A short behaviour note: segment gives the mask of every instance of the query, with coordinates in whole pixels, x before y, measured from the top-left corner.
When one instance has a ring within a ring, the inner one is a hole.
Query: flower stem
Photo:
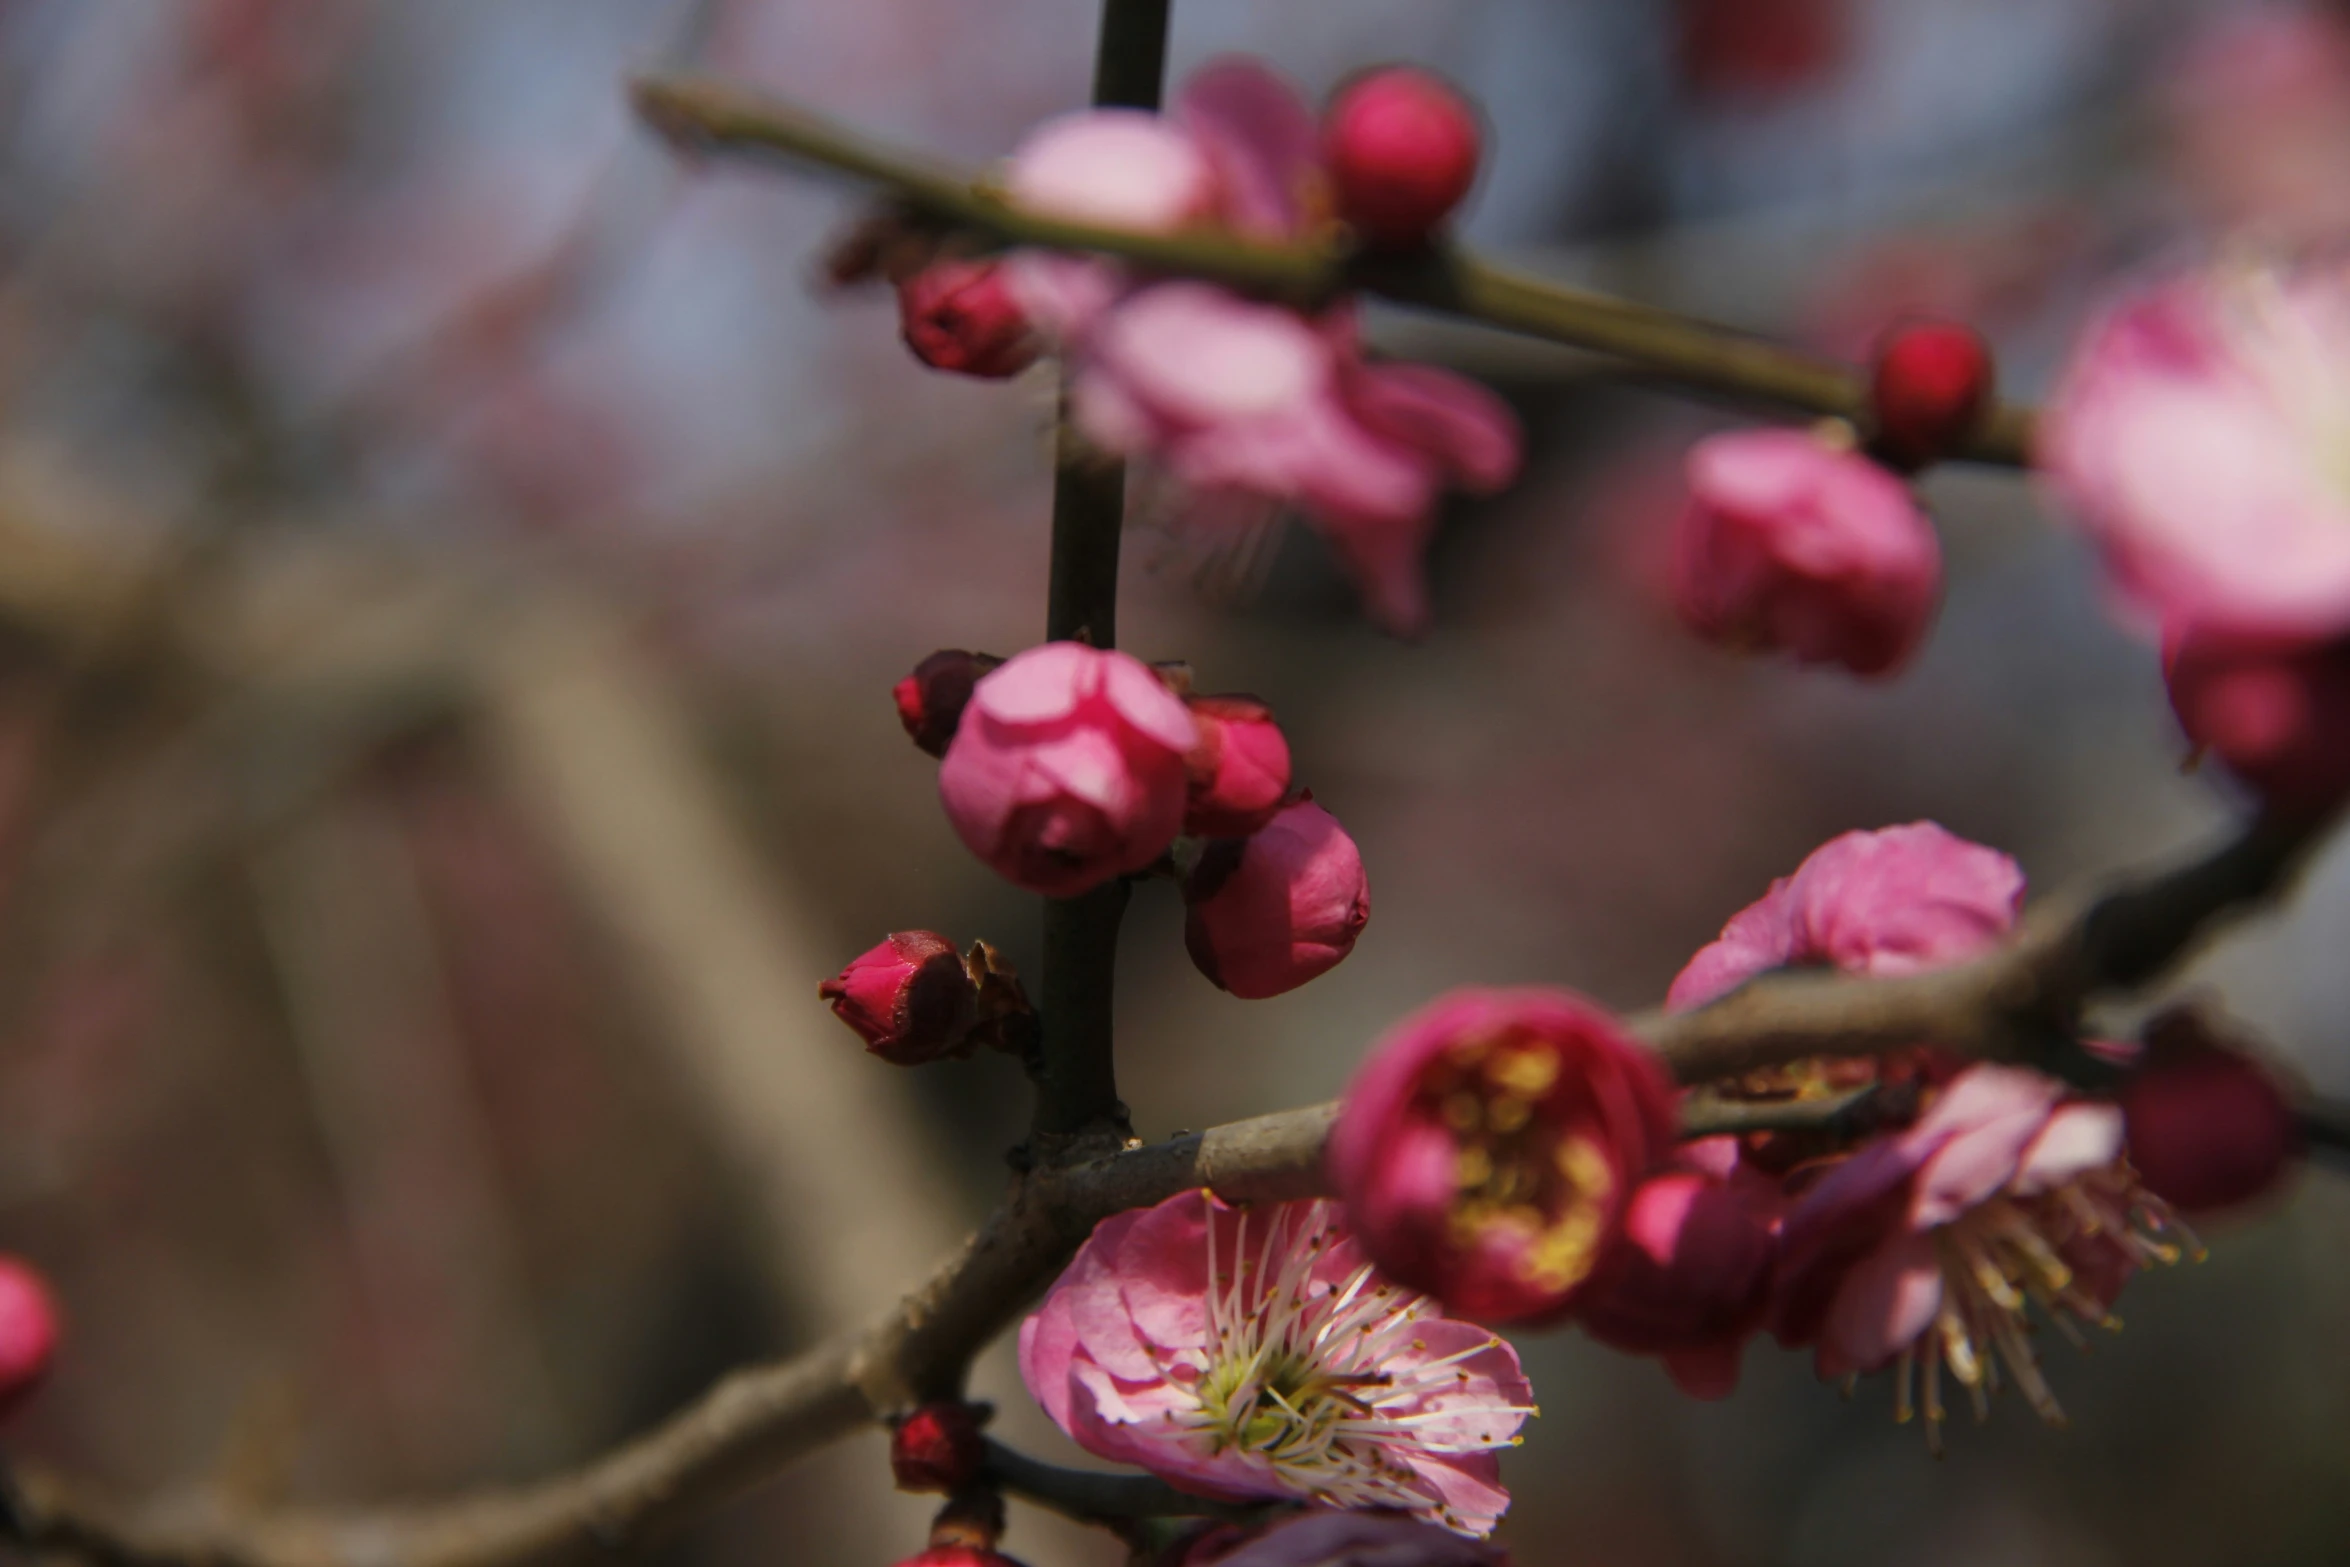
[[[1114,972],[1118,933],[1130,889],[1120,880],[1073,899],[1047,900],[1044,914],[1040,1064],[1034,1126],[1039,1139],[1072,1136],[1102,1123],[1126,1131],[1125,1113],[1116,1093],[1113,1034]],[[1125,466],[1090,450],[1074,428],[1064,386],[1057,439],[1046,633],[1050,640],[1081,640],[1101,649],[1115,646],[1117,589],[1125,490]],[[1093,91],[1095,105],[1156,109],[1162,94],[1170,0],[1103,0]]]
[[[1211,233],[1142,233],[1064,220],[1019,209],[966,171],[885,147],[832,120],[747,89],[689,76],[654,76],[637,80],[634,101],[650,122],[681,144],[711,150],[785,155],[885,187],[905,206],[931,219],[1007,245],[1031,245],[1121,256],[1153,270],[1205,279],[1309,308],[1353,289],[1607,355],[1687,388],[1736,396],[1810,416],[1855,417],[1867,406],[1866,373],[1854,366],[1796,351],[1689,316],[1510,272],[1463,249],[1399,258],[1357,256],[1330,244],[1267,245]],[[2003,404],[1992,411],[1961,458],[2018,467],[2028,462],[2035,413],[2025,405]],[[1101,68],[1100,80],[1121,85],[1144,51],[1122,43],[1119,69]],[[1163,29],[1165,0],[1110,1],[1107,18],[1126,11],[1155,13]],[[1104,26],[1104,47],[1128,36],[1123,26]]]

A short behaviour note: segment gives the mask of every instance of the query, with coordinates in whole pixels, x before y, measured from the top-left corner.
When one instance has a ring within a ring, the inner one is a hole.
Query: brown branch
[[[1690,387],[1739,396],[1818,416],[1859,419],[1868,407],[1866,375],[1855,367],[1789,350],[1742,333],[1671,312],[1518,274],[1460,250],[1398,258],[1359,256],[1324,244],[1270,245],[1211,234],[1149,234],[1068,221],[1016,207],[968,171],[886,147],[839,122],[748,88],[688,75],[641,77],[632,88],[637,109],[660,132],[686,148],[785,157],[884,187],[901,205],[922,216],[1006,245],[1029,245],[1121,256],[1154,270],[1209,279],[1245,291],[1311,306],[1354,289],[1612,356]],[[1962,456],[1974,460],[2019,466],[2028,460],[2033,414],[2027,407],[1998,407]]]
[[[865,1421],[956,1390],[970,1358],[1006,1328],[1100,1218],[1203,1185],[1234,1201],[1283,1200],[1325,1193],[1322,1153],[1337,1107],[1322,1103],[1024,1176],[1002,1209],[918,1290],[850,1343],[733,1376],[668,1423],[569,1477],[435,1506],[367,1513],[224,1514],[216,1505],[121,1511],[47,1475],[23,1475],[7,1525],[19,1543],[135,1567],[531,1567],[640,1543]],[[2094,994],[2143,985],[2177,963],[2226,918],[2278,894],[2318,841],[2324,823],[2262,821],[2208,856],[2057,912],[2039,911],[2016,941],[1981,961],[1933,975],[1894,979],[1768,978],[1699,1011],[1634,1020],[1683,1081],[1702,1081],[1812,1054],[1855,1054],[1929,1041],[1979,1055],[2011,1057],[2067,1035]],[[2350,1116],[2311,1114],[2304,1122],[2328,1146],[2350,1139]]]

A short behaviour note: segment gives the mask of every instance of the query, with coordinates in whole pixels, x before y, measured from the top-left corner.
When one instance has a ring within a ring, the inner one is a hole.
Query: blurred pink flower
[[[978,681],[940,767],[939,787],[946,814],[967,847],[1017,885],[1052,897],[1074,896],[1115,876],[1145,869],[1169,847],[1181,824],[1185,795],[1184,758],[1197,741],[1197,728],[1183,704],[1148,667],[1130,656],[1068,641],[1027,649]]]
[[[2175,630],[2166,639],[2164,666],[2170,702],[2189,741],[2213,753],[2270,805],[2292,811],[2322,811],[2350,794],[2350,639],[2311,640],[2240,635],[2191,627]]]
[[[49,1373],[61,1335],[59,1311],[45,1281],[36,1270],[15,1258],[0,1256],[0,1417],[13,1412],[37,1390]]]
[[[1365,1247],[1396,1279],[1443,1299],[1447,1308],[1488,1322],[1547,1321],[1565,1315],[1618,1231],[1632,1189],[1674,1145],[1678,1116],[1663,1070],[1608,1012],[1570,991],[1530,989],[1455,991],[1400,1022],[1376,1045],[1348,1089],[1330,1142],[1329,1170]]]
[[[2127,604],[2156,625],[2272,637],[2325,637],[2350,626],[2350,296],[2350,276],[2337,266],[2290,273],[2237,267],[2185,276],[2122,299],[2084,334],[2041,421],[2036,459],[2099,548]]]
[[[1700,1398],[1723,1398],[1736,1387],[1744,1345],[1762,1323],[1772,1275],[1777,1195],[1771,1182],[1677,1169],[1650,1177],[1636,1188],[1625,1212],[1622,1234],[1601,1260],[1573,1315],[1591,1337],[1628,1353],[1657,1355],[1683,1391]]]
[[[1791,876],[1776,879],[1764,897],[1729,920],[1718,939],[1692,957],[1668,990],[1667,1008],[1685,1011],[1718,998],[1765,971],[1790,966],[1824,965],[1850,973],[1884,975],[1919,973],[1981,955],[2012,930],[2020,911],[2026,880],[2014,859],[1957,837],[1934,822],[1919,822],[1885,829],[1845,833],[1816,849]]]
[[[2066,1101],[2063,1084],[2030,1070],[1977,1064],[1952,1079],[1913,1127],[1866,1145],[1798,1199],[1784,1223],[1772,1327],[1785,1345],[1812,1348],[1824,1379],[1897,1367],[1897,1410],[1906,1421],[1919,1394],[1932,1443],[1939,1445],[1944,1368],[1967,1390],[1979,1416],[2004,1375],[2012,1378],[2044,1420],[2062,1419],[2031,1343],[2030,1303],[2070,1338],[2077,1322],[2110,1325],[2110,1303],[2132,1272],[2179,1256],[2168,1206],[2138,1184],[2123,1154],[2122,1115],[2113,1105]]]
[[[1484,1542],[1468,1539],[1437,1526],[1388,1513],[1309,1511],[1256,1531],[1228,1527],[1210,1532],[1169,1567],[1507,1567],[1507,1554]]]
[[[1714,436],[1692,448],[1687,465],[1690,499],[1676,537],[1675,600],[1683,619],[1698,635],[1727,646],[1784,651],[1806,663],[1838,663],[1860,675],[1889,675],[1912,655],[1930,627],[1942,588],[1941,556],[1936,536],[1903,482],[1869,459],[1798,431],[1760,430]]]
[[[1261,999],[1291,991],[1335,966],[1350,953],[1370,915],[1367,882],[1358,847],[1333,816],[1308,797],[1283,808],[1266,826],[1246,838],[1211,841],[1184,882],[1186,946],[1199,970],[1221,988],[1243,999]]]
[[[1202,1190],[1104,1220],[1020,1331],[1022,1377],[1049,1415],[1091,1454],[1144,1467],[1191,1493],[1233,1500],[1288,1498],[1344,1509],[1392,1508],[1472,1536],[1488,1533],[1508,1505],[1495,1458],[1530,1413],[1530,1390],[1508,1345],[1484,1329],[1443,1317],[1434,1302],[1389,1283],[1365,1257],[1332,1204],[1306,1201],[1235,1210]]]
[[[915,356],[932,367],[986,379],[1002,379],[1016,375],[1037,360],[1041,347],[1000,264],[993,261],[944,260],[897,284],[902,336]]]
[[[1201,282],[1134,280],[1110,262],[1062,256],[1022,255],[1012,275],[1031,318],[1055,339],[1069,366],[1073,417],[1089,439],[1114,454],[1152,460],[1193,493],[1246,495],[1296,507],[1332,544],[1380,623],[1406,635],[1424,628],[1427,612],[1420,564],[1438,499],[1447,483],[1481,494],[1507,486],[1521,466],[1521,435],[1507,404],[1475,383],[1431,367],[1369,363],[1352,310],[1338,306],[1317,320]],[[1097,111],[1048,126],[1015,154],[1008,186],[1016,199],[1068,216],[1107,219],[1111,208],[1130,209],[1129,226],[1167,232],[1203,217],[1259,240],[1301,239],[1327,202],[1314,121],[1289,83],[1254,62],[1232,59],[1205,66],[1179,91],[1171,116],[1144,136],[1131,111]]]
[[[1268,707],[1251,697],[1226,695],[1188,698],[1187,703],[1201,736],[1187,760],[1188,788],[1183,833],[1201,837],[1245,837],[1266,825],[1279,811],[1291,785],[1291,759],[1286,739]]]
[[[2156,1033],[2157,1058],[2125,1080],[2115,1096],[2124,1118],[2130,1160],[2144,1185],[2185,1214],[2196,1215],[2240,1208],[2274,1192],[2302,1159],[2303,1137],[2298,1119],[2274,1077],[2258,1061],[2220,1041],[2195,1014],[2187,1012]]]
[[[2169,131],[2171,171],[2208,225],[2224,233],[2249,230],[2268,243],[2291,247],[2338,240],[2350,231],[2350,163],[2342,152],[2350,143],[2350,24],[2337,11],[2306,3],[2228,9],[2192,28],[2171,61],[2157,97]]]

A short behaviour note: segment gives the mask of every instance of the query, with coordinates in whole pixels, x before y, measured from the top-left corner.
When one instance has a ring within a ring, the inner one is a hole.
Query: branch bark
[[[1732,329],[1509,271],[1462,249],[1389,259],[1356,255],[1323,245],[1270,245],[1211,235],[1147,234],[1062,220],[1017,208],[970,171],[882,146],[843,124],[791,103],[733,84],[685,75],[653,75],[633,83],[634,103],[648,122],[679,145],[698,150],[780,156],[879,186],[919,215],[1006,245],[1030,245],[1120,256],[1158,271],[1200,277],[1249,292],[1313,306],[1353,289],[1608,355],[1689,387],[1736,396],[1816,416],[1858,418],[1868,406],[1867,377],[1855,367],[1789,350]],[[1961,456],[1976,461],[2021,467],[2028,459],[2034,414],[2027,407],[2004,405],[1994,410]]]

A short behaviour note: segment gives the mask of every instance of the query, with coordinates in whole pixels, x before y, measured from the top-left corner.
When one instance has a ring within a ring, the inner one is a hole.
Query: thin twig
[[[1016,207],[968,170],[887,148],[837,121],[745,87],[693,76],[655,74],[633,83],[634,102],[647,121],[683,147],[787,157],[884,187],[904,206],[931,219],[1007,245],[1026,245],[1118,255],[1156,271],[1206,278],[1245,291],[1314,306],[1354,289],[1617,357],[1691,387],[1731,394],[1817,416],[1860,418],[1868,406],[1867,378],[1854,367],[1781,347],[1729,328],[1512,272],[1462,249],[1388,258],[1356,254],[1333,244],[1270,245],[1211,233],[1151,234],[1068,221]],[[2027,407],[1996,408],[1962,457],[2016,467],[2028,461],[2033,415]]]

